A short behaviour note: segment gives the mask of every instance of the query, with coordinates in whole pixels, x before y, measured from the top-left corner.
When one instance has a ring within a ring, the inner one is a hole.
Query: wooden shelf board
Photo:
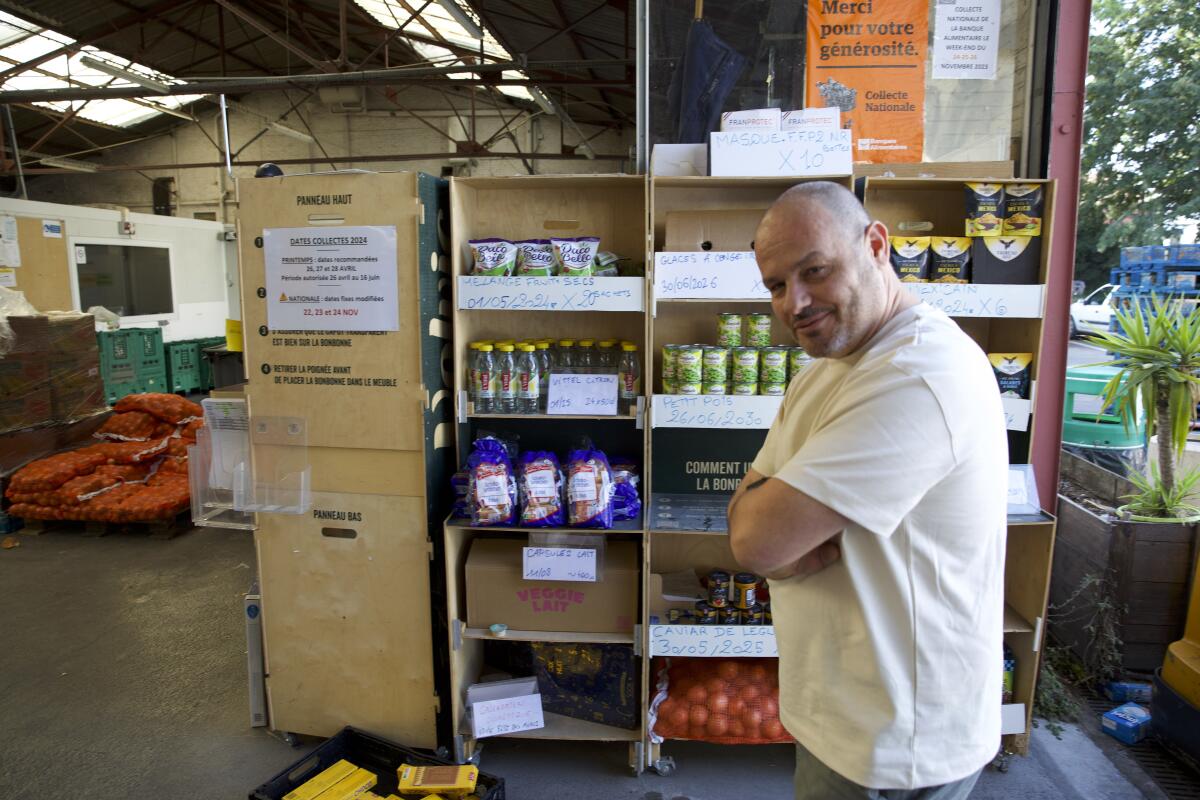
[[[755,304],[770,305],[771,299],[753,298],[656,298],[654,303],[661,304],[727,304],[731,303],[748,304]]]
[[[523,527],[519,526],[473,526],[467,518],[451,517],[445,523],[446,527],[451,528],[484,532],[506,533],[508,532],[523,533],[644,533],[642,519],[621,521],[614,522],[612,529],[566,527],[552,528]]]
[[[602,633],[590,633],[567,631],[556,631],[552,632],[542,631],[507,630],[503,636],[493,636],[487,628],[474,628],[464,627],[462,633],[463,639],[565,643],[624,644],[633,646],[634,642],[634,634]]]
[[[630,730],[599,723],[576,719],[549,712],[543,712],[545,727],[539,729],[519,732],[491,738],[506,738],[577,741],[640,741],[642,732],[638,729]],[[469,732],[471,728],[468,720],[464,720],[460,730]]]
[[[1009,605],[1005,603],[1004,610],[1004,633],[1026,633],[1034,631],[1034,626],[1026,621]]]
[[[537,420],[541,421],[554,420],[625,421],[635,422],[638,417],[631,415],[562,415],[536,414],[500,414],[468,413],[467,418],[484,420],[489,419]]]
[[[1013,526],[1032,525],[1042,525],[1052,523],[1056,520],[1054,517],[1044,512],[1040,514],[1014,514],[1008,516],[1008,524],[1011,528]]]
[[[798,183],[825,178],[832,180],[845,181],[847,176],[841,175],[829,176],[674,176],[655,176],[651,178],[653,186],[657,188],[683,188],[700,189],[769,186],[789,187]]]
[[[658,528],[654,528],[649,531],[652,534],[675,534],[686,535],[709,536],[728,536],[728,530],[689,530]]]

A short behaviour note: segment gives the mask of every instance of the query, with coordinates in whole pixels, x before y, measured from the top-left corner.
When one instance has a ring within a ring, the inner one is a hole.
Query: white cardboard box
[[[782,113],[781,130],[785,131],[812,128],[826,128],[841,129],[840,110],[834,106],[829,108],[807,108]]]
[[[708,176],[708,144],[701,144],[657,144],[653,146],[650,166],[652,175],[670,177]]]
[[[769,108],[724,112],[721,116],[721,132],[733,132],[746,130],[775,131],[780,130],[781,118],[781,111],[777,108]]]

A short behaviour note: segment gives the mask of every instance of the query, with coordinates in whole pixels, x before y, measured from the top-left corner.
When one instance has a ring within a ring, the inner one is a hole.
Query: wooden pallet
[[[87,537],[101,537],[121,532],[147,534],[152,539],[168,540],[193,529],[190,510],[187,510],[170,519],[150,522],[138,522],[116,523],[93,521],[53,520],[25,520],[25,526],[17,533],[36,536],[52,531],[59,532],[75,532]]]

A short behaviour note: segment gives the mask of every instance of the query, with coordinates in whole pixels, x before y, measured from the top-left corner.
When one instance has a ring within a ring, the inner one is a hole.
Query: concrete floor
[[[241,597],[251,580],[254,552],[249,534],[203,528],[166,542],[131,534],[94,539],[66,533],[19,537],[20,547],[0,551],[0,776],[0,798],[15,800],[170,798],[177,800],[236,800],[304,754],[248,724]],[[626,766],[626,746],[498,740],[485,743],[481,769],[507,778],[509,800],[721,800],[732,797],[789,798],[794,755],[789,747],[723,747],[694,743],[672,743],[664,750],[677,761],[677,772],[667,779],[651,773],[633,779]],[[972,799],[1111,800],[1160,796],[1134,787],[1089,736],[1073,728],[1059,741],[1038,729],[1031,757],[1014,759],[1007,774],[986,770]]]

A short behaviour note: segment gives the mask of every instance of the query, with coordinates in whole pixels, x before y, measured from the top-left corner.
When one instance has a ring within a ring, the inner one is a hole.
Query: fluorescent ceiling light
[[[315,138],[308,134],[287,126],[279,122],[270,122],[269,127],[276,132],[307,143],[312,144],[316,142]]]
[[[156,92],[166,94],[171,90],[168,85],[97,59],[88,55],[84,55],[79,59],[82,65],[96,70],[108,75],[125,80]]]
[[[553,102],[539,87],[531,86],[529,92],[537,104],[545,113],[553,116],[559,113]]]
[[[472,39],[480,40],[484,38],[484,33],[477,23],[468,16],[455,0],[438,0],[439,4],[447,11]]]
[[[39,158],[40,163],[49,167],[54,167],[81,172],[93,173],[98,171],[99,165],[89,162],[76,159],[50,156]]]

